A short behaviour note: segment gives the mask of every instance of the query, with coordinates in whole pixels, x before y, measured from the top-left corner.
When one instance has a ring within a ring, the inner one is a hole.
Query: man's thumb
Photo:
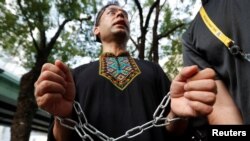
[[[177,81],[184,82],[188,80],[186,79],[188,79],[194,75],[199,71],[198,67],[195,65],[192,66],[184,67],[180,72],[175,78],[174,80]]]

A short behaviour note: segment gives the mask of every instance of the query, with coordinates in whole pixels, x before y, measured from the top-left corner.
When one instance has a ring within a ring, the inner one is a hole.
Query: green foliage
[[[179,18],[178,15],[182,13],[183,14],[187,14],[192,15],[188,12],[190,12],[193,4],[194,4],[195,0],[189,0],[190,3],[181,9],[179,7],[175,7],[171,9],[166,3],[166,5],[163,9],[163,21],[159,29],[161,34],[171,30],[172,29],[177,26],[180,25],[184,24],[185,25],[178,28],[172,33],[165,38],[163,39],[165,44],[160,44],[160,48],[163,50],[163,54],[159,55],[162,57],[167,57],[168,61],[164,64],[163,68],[170,79],[173,79],[179,72],[183,65],[182,54],[182,46],[181,37],[185,30],[187,29],[188,25],[188,21]]]
[[[164,32],[168,31],[177,25],[181,23],[181,20],[177,19],[174,18],[172,11],[168,4],[167,3],[165,7],[163,7],[163,13],[162,11],[163,15],[163,21],[160,27],[160,32]]]
[[[61,32],[52,48],[51,53],[49,56],[48,60],[52,61],[59,58],[67,62],[75,55],[79,55],[84,56],[87,51],[84,47],[90,46],[90,41],[92,46],[97,46],[94,42],[90,35],[92,31],[93,19],[92,21],[82,20],[82,18],[86,18],[89,14],[92,18],[96,10],[95,0],[91,1],[81,0],[76,1],[74,0],[31,0],[27,1],[17,0],[12,3],[5,3],[5,1],[0,1],[0,6],[1,10],[0,15],[0,47],[2,47],[7,54],[20,58],[22,65],[26,68],[32,68],[37,60],[36,59],[37,53],[47,48],[53,37],[55,37],[57,31],[64,21],[68,20]],[[95,52],[91,54],[97,54],[100,52]],[[80,38],[81,36],[81,40],[77,40]],[[79,32],[81,30],[84,32]]]
[[[148,0],[144,3],[143,7],[150,7],[154,2],[154,0]]]
[[[0,2],[1,13],[0,11],[0,45],[8,54],[19,57],[23,64],[27,68],[31,68],[36,61],[37,49],[35,48],[34,39],[40,49],[44,48],[41,43],[42,41],[42,33],[45,33],[46,37],[46,46],[49,43],[55,34],[62,22],[66,20],[71,20],[65,26],[54,46],[48,59],[51,62],[56,59],[61,59],[66,62],[74,56],[77,55],[85,56],[86,55],[96,59],[101,51],[99,45],[94,42],[95,38],[92,34],[93,25],[95,14],[99,8],[96,8],[103,2],[100,0],[33,0],[25,1],[17,0],[12,3],[5,3],[4,0]],[[183,22],[173,14],[173,10],[166,2],[162,7],[158,28],[159,34],[167,32],[177,25]],[[178,56],[179,54],[173,50],[181,42],[176,42],[180,37],[185,28],[180,28],[168,36],[163,38],[159,45],[160,57],[172,56],[173,55]],[[138,28],[138,10],[133,2],[128,1],[129,12],[131,17],[131,34],[134,39],[138,39],[139,35],[138,35],[140,28]],[[152,38],[151,30],[154,18],[154,14],[152,14],[147,38],[146,48],[145,52],[147,53],[150,47]],[[153,4],[154,0],[146,0],[142,5],[144,17],[145,19],[149,7]],[[79,21],[82,17],[86,17],[86,15],[90,15],[93,19],[86,21]],[[129,50],[131,50],[132,54],[138,54],[134,46],[130,44]],[[182,9],[175,8],[175,10],[187,12],[191,8],[187,6]],[[175,62],[173,67],[179,68],[178,67]],[[21,1],[19,6],[17,1]]]
[[[81,9],[85,7],[82,4],[81,6],[82,3],[75,2],[75,0],[57,0],[56,7],[58,10],[58,12],[62,14],[65,18],[70,18],[68,19],[75,18],[79,18],[79,17],[81,13]]]
[[[180,39],[175,39],[177,40],[172,40],[171,46],[167,46],[167,48],[170,48],[170,52],[168,52],[169,56],[168,58],[169,60],[165,63],[163,68],[168,76],[171,80],[178,74],[180,70],[183,65],[182,54],[182,47]]]

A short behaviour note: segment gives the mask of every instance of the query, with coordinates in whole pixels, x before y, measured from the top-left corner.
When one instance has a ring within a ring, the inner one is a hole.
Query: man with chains
[[[43,66],[39,77],[35,84],[35,95],[38,106],[56,117],[51,125],[48,139],[60,141],[88,139],[97,141],[102,140],[109,140],[154,141],[166,141],[171,134],[183,134],[188,124],[188,117],[213,115],[213,105],[215,101],[216,86],[214,80],[215,76],[215,72],[211,69],[198,70],[197,66],[192,66],[184,68],[176,78],[171,83],[159,65],[148,61],[133,59],[126,50],[126,46],[130,33],[130,29],[127,12],[122,9],[118,4],[110,3],[102,8],[97,15],[94,31],[98,41],[102,43],[102,53],[98,61],[93,62],[77,67],[71,72],[65,64],[58,60],[53,64],[48,63]],[[156,123],[153,122],[160,118],[170,122],[169,126],[152,128]],[[171,105],[165,105],[164,97],[170,91]],[[138,131],[133,135],[133,128]],[[70,122],[76,125],[70,127]],[[94,136],[90,130],[95,131]],[[158,106],[163,99],[163,104]],[[164,112],[159,114],[154,111]],[[214,119],[219,121],[223,119]]]

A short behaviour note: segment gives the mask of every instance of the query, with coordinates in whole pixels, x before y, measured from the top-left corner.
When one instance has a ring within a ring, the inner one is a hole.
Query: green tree
[[[192,16],[197,13],[193,13],[194,5],[198,2],[194,0],[185,1],[187,2],[185,4],[183,0],[181,0],[179,4],[175,7],[171,7],[173,8],[169,12],[165,12],[164,21],[165,21],[162,25],[160,31],[164,34],[163,30],[164,31],[170,31],[168,32],[172,34],[165,34],[166,39],[170,41],[166,44],[161,44],[161,48],[163,49],[163,54],[164,54],[168,57],[168,61],[165,63],[163,67],[170,79],[172,79],[178,74],[180,70],[183,66],[182,51],[182,41],[181,37],[184,32],[187,28],[192,20]],[[179,14],[181,16],[186,15],[185,19],[181,18],[177,18]],[[170,9],[165,9],[168,10]]]
[[[182,8],[178,7],[170,7],[169,2],[171,1],[163,0],[148,0],[142,3],[138,0],[134,0],[135,5],[132,13],[137,13],[133,15],[132,23],[138,23],[139,18],[139,25],[134,24],[138,30],[139,35],[131,35],[130,39],[137,50],[132,52],[138,51],[138,59],[146,59],[153,62],[158,63],[160,58],[168,56],[170,61],[165,65],[164,69],[171,78],[179,72],[178,68],[182,66],[181,46],[181,42],[180,37],[187,27],[188,24],[191,19],[187,19],[185,20],[178,18],[178,15],[183,15],[184,13],[188,15],[192,15],[191,10],[192,7],[196,1],[194,0],[189,0],[189,4],[185,4],[183,0],[177,0]],[[134,20],[138,22],[133,21]]]
[[[75,40],[76,35],[78,36],[82,31],[84,36],[88,36],[86,31],[89,31],[90,26],[93,22],[90,21],[90,15],[96,11],[96,1],[92,1],[78,0],[79,1],[71,0],[18,0],[8,1],[0,0],[0,6],[1,10],[0,15],[0,46],[8,53],[13,56],[18,56],[25,67],[31,69],[21,77],[20,88],[17,105],[17,109],[13,121],[11,129],[11,141],[28,141],[31,129],[32,120],[37,108],[34,98],[34,83],[37,79],[40,73],[42,65],[47,62],[53,62],[57,57],[66,62],[74,55],[79,55],[83,56],[86,51],[84,47],[90,44],[84,44],[85,40],[90,40],[88,37],[80,39],[84,41]],[[82,26],[83,23],[86,26]]]

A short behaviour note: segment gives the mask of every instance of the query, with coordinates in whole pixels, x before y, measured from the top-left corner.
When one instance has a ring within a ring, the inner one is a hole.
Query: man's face
[[[128,40],[129,35],[130,31],[127,12],[120,7],[118,6],[112,5],[108,7],[107,7],[100,18],[99,25],[95,27],[95,35],[97,35],[103,40],[113,40],[119,38]]]

